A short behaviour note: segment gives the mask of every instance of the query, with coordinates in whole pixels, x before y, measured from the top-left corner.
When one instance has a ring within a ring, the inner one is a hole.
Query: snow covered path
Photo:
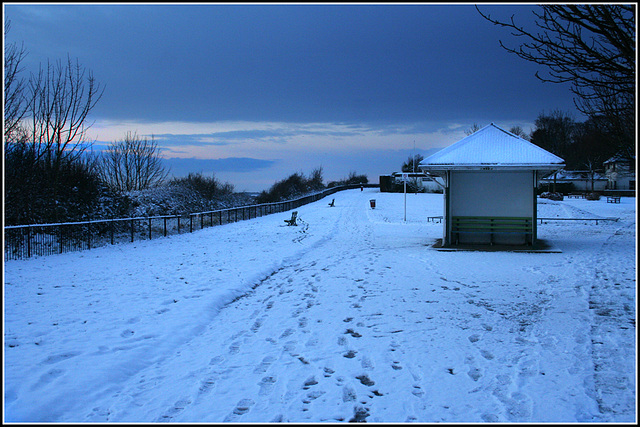
[[[635,422],[635,198],[617,205],[579,200],[559,202],[540,201],[539,216],[621,217],[617,223],[549,223],[539,227],[539,237],[553,242],[563,253],[471,252],[438,252],[429,246],[441,235],[441,224],[427,223],[425,217],[442,214],[442,195],[408,195],[407,223],[403,221],[403,195],[368,189],[336,192],[334,208],[324,200],[299,208],[300,226],[285,227],[289,212],[173,237],[5,264],[5,420],[75,422],[317,422],[356,421],[383,422]],[[370,198],[378,199],[376,209],[369,209]]]

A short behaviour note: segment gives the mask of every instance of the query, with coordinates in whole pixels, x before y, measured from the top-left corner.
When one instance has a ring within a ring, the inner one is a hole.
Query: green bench
[[[465,233],[486,233],[490,234],[490,243],[493,244],[493,235],[499,233],[516,233],[528,235],[527,243],[531,244],[533,232],[533,219],[528,217],[497,217],[475,216],[453,216],[451,227],[452,241],[459,242],[459,235]]]

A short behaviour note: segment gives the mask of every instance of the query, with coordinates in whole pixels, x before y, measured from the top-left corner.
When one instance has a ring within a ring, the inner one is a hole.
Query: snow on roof
[[[486,167],[505,169],[556,170],[565,165],[563,159],[491,123],[485,127],[427,158],[420,163],[419,168],[425,170],[478,169]]]
[[[630,158],[627,156],[620,154],[619,154],[610,158],[604,162],[602,163],[604,164],[620,162],[630,162],[633,160],[635,160],[635,156],[631,156]]]
[[[606,176],[596,172],[586,171],[575,171],[559,170],[555,176],[551,175],[545,178],[540,179],[544,181],[549,180],[567,181],[578,180],[576,181],[585,180],[607,180]]]

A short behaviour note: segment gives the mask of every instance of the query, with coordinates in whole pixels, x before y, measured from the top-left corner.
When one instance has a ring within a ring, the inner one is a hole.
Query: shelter
[[[443,246],[466,244],[504,244],[511,245],[536,244],[537,199],[536,190],[539,179],[563,168],[565,160],[491,123],[485,127],[420,162],[419,168],[427,174],[438,178],[444,189]]]

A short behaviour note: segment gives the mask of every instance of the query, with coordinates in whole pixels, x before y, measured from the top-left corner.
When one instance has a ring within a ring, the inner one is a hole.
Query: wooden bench
[[[620,203],[620,196],[607,196],[607,203]]]
[[[455,240],[458,244],[460,234],[467,233],[490,233],[490,243],[493,244],[493,235],[499,233],[517,233],[529,236],[533,236],[533,227],[532,218],[526,217],[496,217],[474,216],[453,216],[451,228],[452,238],[455,234]],[[528,238],[526,242],[531,243],[532,238]]]
[[[297,211],[293,211],[292,214],[290,221],[285,219],[284,222],[289,226],[297,226],[297,221],[296,223],[297,217]]]

